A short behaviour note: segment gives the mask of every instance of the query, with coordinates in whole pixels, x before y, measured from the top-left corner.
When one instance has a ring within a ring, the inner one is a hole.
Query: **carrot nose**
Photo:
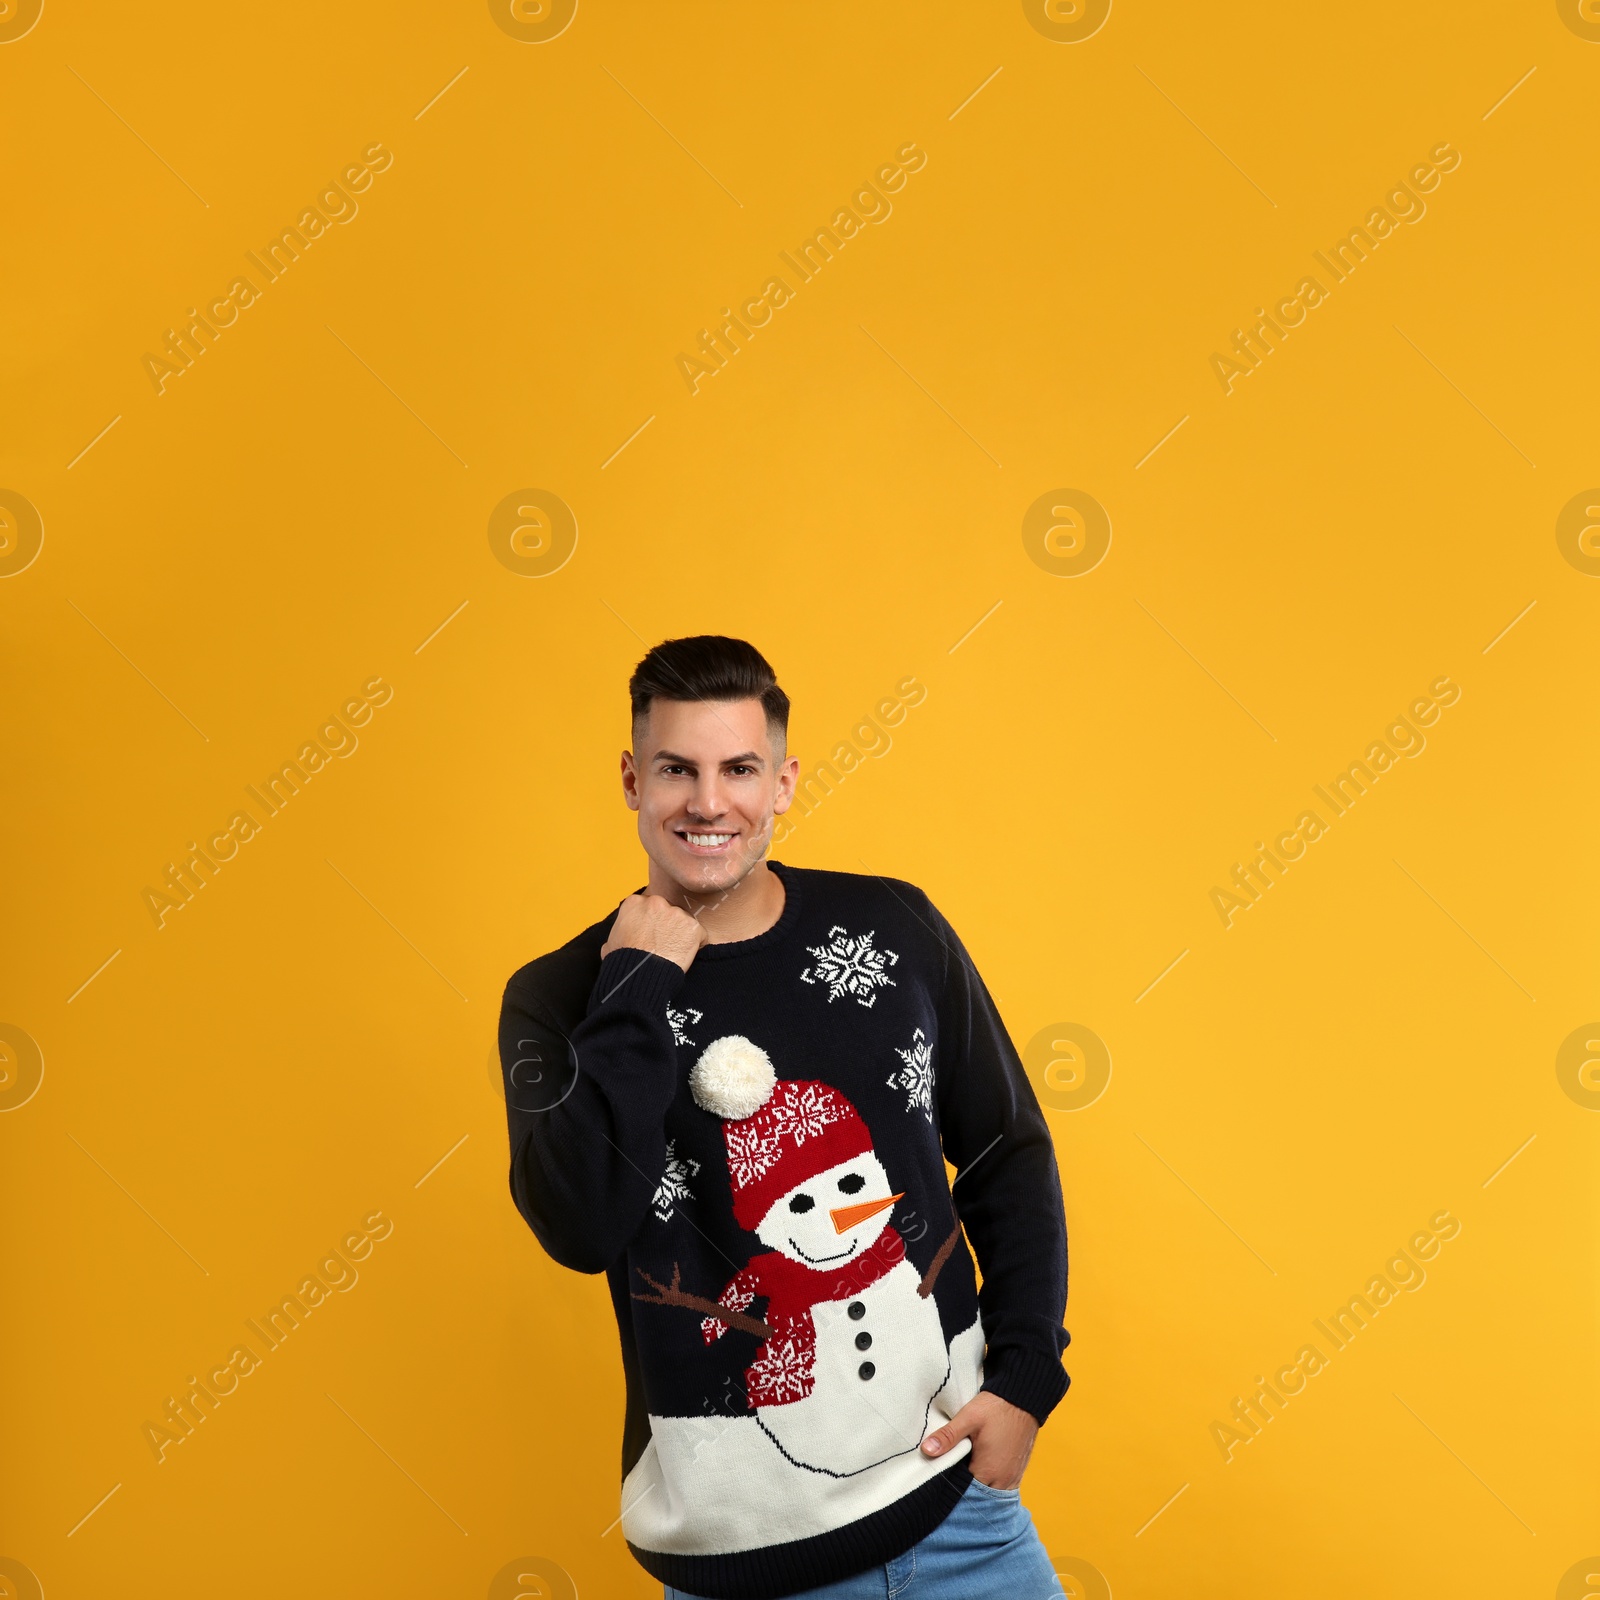
[[[837,1234],[842,1234],[854,1226],[889,1208],[904,1195],[900,1193],[884,1198],[832,1209],[830,1215]]]

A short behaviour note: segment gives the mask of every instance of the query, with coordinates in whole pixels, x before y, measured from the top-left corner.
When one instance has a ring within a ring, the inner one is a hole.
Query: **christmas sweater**
[[[755,939],[703,946],[689,969],[635,948],[599,955],[616,913],[514,974],[505,991],[499,1035],[510,1133],[512,1197],[542,1246],[563,1267],[608,1275],[626,1382],[620,1522],[634,1556],[659,1581],[711,1600],[775,1600],[889,1561],[927,1535],[958,1502],[969,1481],[966,1440],[942,1458],[925,1458],[919,1443],[984,1388],[1044,1420],[1065,1393],[1066,1239],[1060,1185],[1047,1125],[992,1000],[953,930],[921,891],[901,881],[772,865],[786,893],[779,922]]]

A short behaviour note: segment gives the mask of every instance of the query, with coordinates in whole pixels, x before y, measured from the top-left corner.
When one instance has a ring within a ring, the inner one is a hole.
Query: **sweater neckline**
[[[785,902],[779,918],[772,927],[760,934],[744,940],[707,944],[698,951],[695,957],[696,964],[709,960],[731,959],[758,952],[785,939],[792,930],[801,910],[802,891],[799,879],[792,870],[775,861],[769,861],[768,866],[779,878],[784,890]]]

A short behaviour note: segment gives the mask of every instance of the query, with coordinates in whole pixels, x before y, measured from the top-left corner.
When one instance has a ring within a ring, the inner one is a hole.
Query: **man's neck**
[[[782,915],[786,897],[781,879],[763,859],[731,889],[706,896],[691,894],[652,863],[647,892],[664,897],[696,917],[705,929],[712,944],[729,943],[754,938],[774,927]]]

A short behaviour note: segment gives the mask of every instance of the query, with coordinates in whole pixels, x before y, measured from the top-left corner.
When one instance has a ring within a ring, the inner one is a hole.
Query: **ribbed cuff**
[[[1058,1358],[1052,1359],[1027,1349],[1012,1345],[986,1358],[983,1389],[1029,1413],[1042,1425],[1068,1390],[1070,1379]]]
[[[602,963],[594,991],[595,998],[600,1008],[619,1005],[653,1011],[661,1010],[675,996],[687,976],[685,970],[669,959],[643,950],[623,947],[611,952]]]

